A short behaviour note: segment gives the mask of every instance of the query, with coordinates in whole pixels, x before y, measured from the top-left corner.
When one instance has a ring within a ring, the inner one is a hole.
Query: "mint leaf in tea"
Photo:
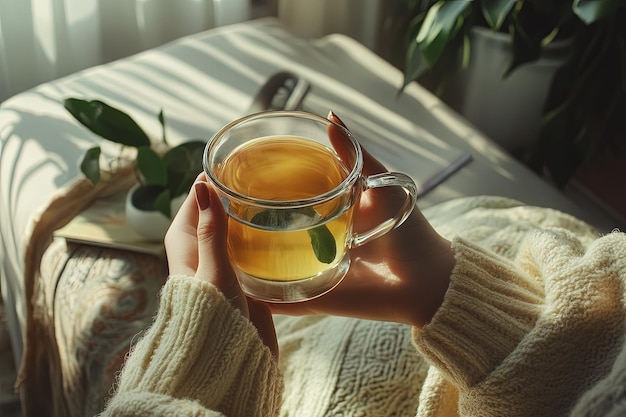
[[[321,263],[330,264],[335,259],[336,253],[336,245],[334,237],[325,224],[317,227],[307,230],[310,238],[312,247],[316,257]]]
[[[306,208],[273,210],[264,210],[254,215],[251,221],[254,224],[266,228],[278,230],[285,230],[289,228],[293,229],[314,224],[322,218],[311,207]],[[306,229],[310,238],[312,248],[317,259],[322,263],[329,264],[335,259],[337,247],[334,237],[326,225],[322,225]]]

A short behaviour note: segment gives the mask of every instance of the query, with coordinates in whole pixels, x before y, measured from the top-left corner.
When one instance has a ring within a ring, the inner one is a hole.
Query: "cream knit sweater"
[[[154,324],[134,348],[121,375],[116,393],[104,415],[157,415],[296,416],[459,416],[626,416],[626,235],[617,232],[601,236],[580,221],[556,211],[523,206],[516,202],[500,198],[483,197],[454,200],[424,212],[440,233],[452,240],[457,263],[443,304],[427,327],[411,332],[407,326],[334,317],[275,317],[281,360],[277,364],[250,324],[208,285],[186,277],[171,277],[162,292],[160,309]]]

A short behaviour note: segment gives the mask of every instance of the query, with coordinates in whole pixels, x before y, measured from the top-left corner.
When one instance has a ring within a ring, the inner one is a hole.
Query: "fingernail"
[[[329,119],[333,119],[339,124],[345,127],[345,123],[331,110],[330,110],[327,117]]]
[[[196,197],[196,199],[199,210],[206,210],[210,205],[210,196],[209,192],[205,183],[201,182],[196,182],[194,186]]]

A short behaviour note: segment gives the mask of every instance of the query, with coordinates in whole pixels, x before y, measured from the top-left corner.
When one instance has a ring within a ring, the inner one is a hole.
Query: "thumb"
[[[229,260],[227,248],[227,231],[228,227],[227,216],[214,189],[206,182],[198,181],[194,185],[199,214],[197,227],[198,249],[198,265],[196,277],[209,282],[215,286],[235,307],[240,309],[244,315],[248,317],[247,305]]]
[[[344,132],[332,124],[328,129],[328,134],[332,144],[335,149],[341,157],[344,157],[343,153],[346,146],[350,146],[347,137]],[[363,174],[370,175],[387,171],[384,165],[376,159],[361,145],[361,149],[363,156]],[[328,120],[347,129],[347,127],[339,117],[332,111],[330,111],[327,117]]]

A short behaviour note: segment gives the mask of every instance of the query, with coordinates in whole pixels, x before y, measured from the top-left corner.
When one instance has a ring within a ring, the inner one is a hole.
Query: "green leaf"
[[[168,187],[173,198],[182,194],[188,192],[198,174],[202,171],[202,155],[206,144],[204,141],[192,140],[181,144],[171,149],[163,156],[163,160],[167,173],[168,183]]]
[[[429,67],[421,49],[417,43],[412,43],[407,50],[407,59],[404,72],[403,84],[398,92],[401,93],[408,84],[414,80],[420,77],[423,73],[429,69]]]
[[[131,201],[134,206],[140,210],[147,211],[152,211],[156,210],[156,201],[159,196],[165,189],[163,186],[153,185],[141,185],[135,189],[131,196]]]
[[[574,0],[572,7],[574,12],[584,23],[589,24],[613,15],[618,9],[621,0]]]
[[[403,83],[399,91],[400,94],[407,85],[428,70],[428,66],[424,58],[423,53],[417,41],[417,33],[419,32],[425,16],[425,14],[421,13],[411,20],[407,29],[408,37],[407,36],[408,45],[407,43],[406,61],[404,71],[404,78]]]
[[[158,119],[162,127],[162,142],[166,145],[168,145],[168,142],[166,136],[166,130],[164,114],[162,108],[158,115]]]
[[[320,217],[311,207],[292,210],[265,210],[257,213],[252,217],[251,222],[256,225],[276,230],[284,230],[290,227],[296,219],[298,215],[307,217],[313,220]],[[312,248],[317,259],[323,263],[330,263],[334,260],[337,251],[335,239],[327,226],[325,224],[307,229],[310,239]]]
[[[307,230],[310,238],[312,247],[316,257],[320,262],[328,264],[332,262],[336,255],[336,243],[332,234],[326,225],[323,225]]]
[[[144,184],[149,185],[167,186],[167,173],[164,162],[158,154],[148,146],[138,147],[136,165],[138,170],[142,176]]]
[[[530,37],[524,28],[517,19],[514,19],[512,30],[512,39],[513,55],[511,63],[504,75],[505,78],[510,75],[513,71],[521,65],[527,63],[537,60],[541,54],[541,39]]]
[[[150,140],[146,134],[131,117],[119,110],[110,106],[103,102],[98,100],[88,101],[76,98],[68,98],[64,100],[64,106],[74,118],[94,133],[107,140],[124,145],[134,147],[145,146],[150,145]]]
[[[573,14],[571,10],[571,1],[569,7],[567,2],[555,1],[518,1],[509,15],[511,20],[508,26],[513,48],[511,62],[505,74],[505,78],[521,65],[538,60],[541,56],[543,46],[558,34],[568,34],[572,24],[578,23],[581,27],[579,20]]]
[[[288,210],[271,210],[267,209],[269,210],[264,210],[255,214],[250,221],[253,224],[275,230],[283,230],[287,229],[292,222],[293,218],[293,213]]]
[[[462,39],[461,56],[461,66],[462,68],[466,68],[469,66],[471,54],[471,47],[470,40],[469,36],[465,35],[464,35]]]
[[[454,26],[457,19],[472,2],[468,0],[445,1],[441,0],[431,6],[426,15],[420,31],[417,36],[417,42],[422,44],[431,42],[441,33],[448,34]]]
[[[451,32],[457,26],[458,20],[463,18],[462,14],[472,2],[469,0],[460,0],[456,1],[439,1],[432,6],[428,11],[416,39],[428,63],[431,67],[436,63],[449,40]]]
[[[171,206],[171,199],[172,201],[171,195],[168,189],[163,189],[156,198],[154,204],[156,210],[164,214],[166,217],[170,218],[172,217]]]
[[[101,152],[101,148],[98,146],[89,149],[84,156],[80,166],[81,171],[86,178],[95,185],[99,182],[101,173],[100,169],[99,160]]]
[[[426,45],[423,45],[421,49],[423,54],[424,59],[430,69],[436,64],[448,41],[448,35],[441,32]]]
[[[158,211],[165,215],[166,217],[171,218],[171,198],[168,189],[162,186],[156,185],[141,185],[135,189],[131,197],[131,202],[137,209],[145,211]]]
[[[481,8],[485,19],[493,31],[499,31],[507,16],[517,1],[518,0],[483,0],[481,3]]]

